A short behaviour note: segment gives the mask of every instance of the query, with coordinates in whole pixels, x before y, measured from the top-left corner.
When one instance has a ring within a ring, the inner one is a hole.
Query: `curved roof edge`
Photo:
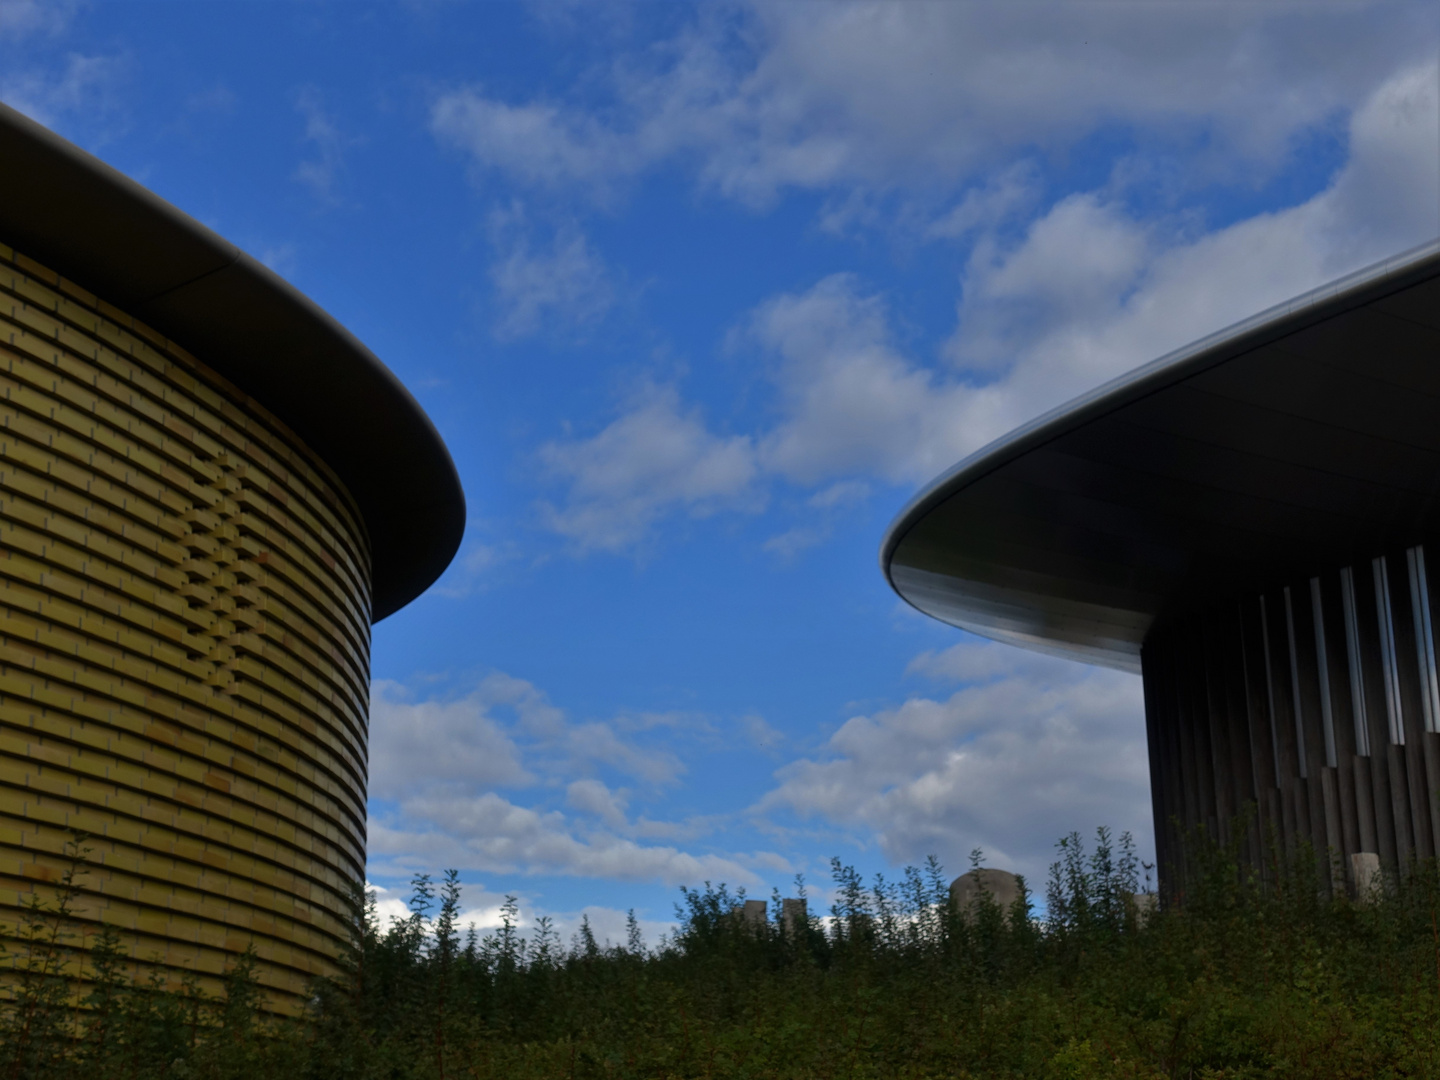
[[[415,599],[445,570],[458,548],[466,521],[464,496],[453,460],[428,416],[395,375],[342,325],[282,278],[151,191],[8,106],[0,105],[0,240],[175,341],[287,424],[340,478],[356,501],[370,535],[373,564],[373,620],[378,621]]]
[[[895,593],[923,613],[935,615],[918,600],[929,586],[924,571],[906,570],[906,576],[916,578],[902,583],[896,580],[894,560],[897,549],[924,518],[952,497],[1015,461],[1116,411],[1217,366],[1341,314],[1370,305],[1411,286],[1440,276],[1440,239],[1382,261],[1268,309],[1119,376],[1017,428],[970,455],[925,486],[896,516],[884,535],[878,555],[882,571]],[[1116,651],[1038,637],[1007,614],[1029,606],[1022,591],[998,588],[993,596],[975,595],[966,605],[974,607],[975,624],[948,617],[944,620],[994,639],[1008,641],[1034,650],[1138,672],[1138,652],[1131,658]]]

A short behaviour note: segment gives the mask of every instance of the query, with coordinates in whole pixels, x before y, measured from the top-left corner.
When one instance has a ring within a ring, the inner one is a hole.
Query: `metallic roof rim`
[[[969,455],[925,486],[903,507],[886,530],[879,551],[880,566],[888,584],[907,603],[913,603],[895,583],[891,571],[894,554],[909,532],[931,511],[958,492],[1014,460],[1117,409],[1284,336],[1334,316],[1378,300],[1420,280],[1440,274],[1440,242],[1438,238],[1361,269],[1267,309],[1122,374],[1025,423]]]
[[[175,232],[165,239],[181,262],[188,254],[180,249],[187,243],[213,257],[214,265],[171,282],[125,305],[147,312],[137,318],[188,350],[184,337],[172,336],[164,324],[149,316],[150,306],[218,274],[237,274],[242,286],[258,286],[259,294],[280,313],[300,318],[342,350],[363,373],[382,386],[387,400],[403,416],[415,438],[409,449],[417,454],[419,467],[429,470],[443,496],[415,509],[428,511],[433,519],[401,539],[401,557],[408,560],[401,582],[389,597],[374,596],[372,621],[378,621],[409,603],[439,577],[457,552],[466,516],[463,490],[454,461],[433,422],[399,378],[348,329],[299,289],[235,245],[138,182],[8,105],[0,103],[0,129],[53,155],[55,175],[49,178],[62,187],[84,177],[98,182],[123,199],[138,217],[152,216]],[[352,491],[367,530],[393,540],[390,524],[377,528],[384,506],[364,505],[354,489],[358,465],[312,448]],[[53,265],[36,253],[32,256],[65,278],[88,289],[86,255],[72,256],[65,265]],[[98,266],[114,255],[100,236],[89,253],[89,266]],[[308,444],[304,420],[270,410]],[[216,367],[220,374],[248,396],[253,392],[242,374]],[[404,506],[403,484],[390,484],[398,506]],[[261,392],[254,399],[270,407]],[[328,407],[317,401],[316,411]]]

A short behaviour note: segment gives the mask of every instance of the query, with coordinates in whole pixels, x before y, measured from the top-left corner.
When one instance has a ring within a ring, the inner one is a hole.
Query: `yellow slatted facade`
[[[0,920],[12,934],[22,904],[58,878],[72,830],[85,832],[95,852],[79,912],[88,925],[116,925],[136,962],[159,965],[169,982],[193,971],[207,988],[251,944],[273,1007],[293,1012],[314,975],[336,973],[354,885],[364,879],[371,558],[362,519],[340,481],[299,439],[260,405],[152,330],[7,248],[0,247]]]

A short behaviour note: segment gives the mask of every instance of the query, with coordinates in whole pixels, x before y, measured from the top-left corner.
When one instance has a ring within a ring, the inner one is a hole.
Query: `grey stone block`
[[[787,937],[795,940],[808,926],[807,900],[797,898],[786,898],[782,900],[781,923],[783,930]]]
[[[980,868],[968,872],[954,879],[950,886],[951,901],[962,915],[968,918],[982,895],[987,893],[1008,917],[1011,906],[1020,896],[1019,879],[1016,875],[1007,871],[991,868]]]
[[[767,902],[763,900],[746,900],[741,911],[741,919],[744,926],[756,933],[762,933],[768,929]]]
[[[1131,895],[1129,899],[1134,909],[1137,924],[1143,927],[1158,911],[1158,897],[1156,893],[1150,892],[1142,892]]]
[[[1360,852],[1351,855],[1351,871],[1357,900],[1362,903],[1371,902],[1378,894],[1383,887],[1383,881],[1378,853]]]

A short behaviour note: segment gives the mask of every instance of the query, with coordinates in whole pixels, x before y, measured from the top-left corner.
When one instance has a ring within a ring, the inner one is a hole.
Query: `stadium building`
[[[293,1010],[312,976],[334,973],[351,930],[353,890],[364,881],[370,625],[417,597],[451,561],[464,527],[464,500],[454,465],[433,426],[399,381],[346,330],[269,270],[142,187],[12,110],[0,106],[0,611],[0,921],[12,935],[25,903],[52,890],[74,831],[87,833],[94,855],[77,912],[86,931],[113,924],[134,960],[169,981],[193,971],[205,988],[251,945],[272,1004]]]
[[[1376,862],[1391,872],[1440,853],[1440,684],[1436,663],[1437,600],[1428,576],[1440,574],[1440,245],[1431,245],[1333,283],[1145,366],[1013,432],[962,462],[916,497],[891,526],[882,546],[881,565],[897,593],[922,612],[986,637],[1143,675],[1154,819],[1162,889],[1184,889],[1183,834],[1198,826],[1227,841],[1242,821],[1244,857],[1265,870],[1270,839],[1292,851],[1306,841],[1354,888]]]

